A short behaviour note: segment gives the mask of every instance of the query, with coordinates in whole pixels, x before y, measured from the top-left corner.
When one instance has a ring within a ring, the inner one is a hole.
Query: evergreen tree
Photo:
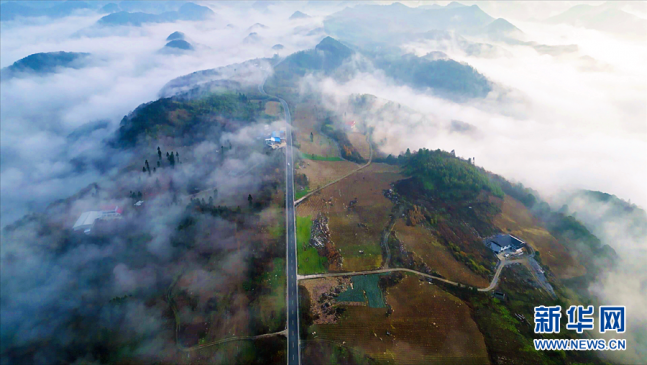
[[[161,160],[162,155],[160,147],[158,145],[157,149],[157,153],[158,153],[159,160]]]
[[[313,142],[313,138],[314,138],[312,131],[310,134],[310,138],[311,142]]]
[[[157,167],[159,168],[161,165],[160,161],[157,161]],[[161,159],[161,156],[160,157]]]
[[[143,166],[142,171],[144,173],[146,173],[146,168],[147,167]]]
[[[253,199],[251,195],[252,194],[249,194],[247,199],[248,199],[249,206],[251,209],[252,205]]]
[[[409,157],[411,156],[411,152],[409,148],[408,147],[405,153],[405,157]]]

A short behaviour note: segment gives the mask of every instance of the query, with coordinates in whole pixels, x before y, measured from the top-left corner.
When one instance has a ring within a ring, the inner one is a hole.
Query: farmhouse
[[[269,138],[265,138],[265,144],[268,146],[275,148],[279,146],[285,139],[285,131],[273,131],[270,137]]]
[[[506,234],[499,234],[486,240],[486,246],[496,253],[507,250],[518,250],[525,246],[526,242],[512,235]]]
[[[82,231],[87,234],[89,234],[94,226],[97,220],[107,220],[120,219],[123,217],[121,216],[122,210],[117,206],[110,206],[108,207],[102,207],[103,210],[97,211],[89,211],[82,213],[73,226],[73,231]]]

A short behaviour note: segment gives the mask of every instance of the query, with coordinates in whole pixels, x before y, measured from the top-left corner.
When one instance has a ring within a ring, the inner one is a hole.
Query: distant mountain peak
[[[506,32],[521,32],[521,30],[515,26],[505,19],[501,18],[497,18],[485,27],[486,31]]]
[[[289,18],[289,20],[301,19],[305,19],[310,18],[310,16],[300,11],[295,11]]]
[[[327,35],[323,40],[319,42],[315,48],[317,50],[327,52],[348,54],[348,55],[352,53],[352,50],[337,40]]]
[[[460,3],[455,1],[452,1],[452,2],[445,6],[445,8],[453,8],[462,7],[466,7],[466,5]]]
[[[166,41],[181,40],[185,40],[185,34],[179,31],[175,31],[166,38]]]
[[[177,39],[169,42],[165,45],[165,48],[172,48],[189,51],[194,49],[194,47],[188,42],[182,39]]]

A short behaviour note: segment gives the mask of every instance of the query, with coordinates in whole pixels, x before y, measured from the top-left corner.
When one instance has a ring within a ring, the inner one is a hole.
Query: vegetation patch
[[[368,275],[353,276],[351,279],[352,287],[341,293],[337,298],[337,302],[356,302],[367,303],[370,308],[385,308],[386,305],[383,294],[378,285],[379,279],[384,274],[372,274]]]
[[[326,272],[328,258],[320,256],[316,248],[310,245],[310,241],[312,224],[312,220],[310,216],[298,217],[296,217],[297,241],[298,272],[302,275],[321,273]]]
[[[470,200],[476,198],[483,189],[498,197],[503,198],[503,192],[497,183],[492,182],[484,172],[467,161],[457,158],[446,152],[439,150],[433,151],[425,149],[421,149],[412,154],[407,151],[403,168],[404,173],[411,176],[418,181],[426,192],[442,199],[457,200]]]

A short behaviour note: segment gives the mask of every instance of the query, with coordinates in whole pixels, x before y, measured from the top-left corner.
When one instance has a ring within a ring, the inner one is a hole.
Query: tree
[[[311,142],[313,142],[313,138],[314,138],[312,131],[310,134],[310,138]]]
[[[405,153],[405,157],[410,157],[411,155],[410,149],[408,147]]]
[[[161,157],[162,155],[160,147],[158,145],[157,149],[157,153],[158,153],[159,160],[161,160]],[[159,162],[158,163],[159,165]]]
[[[138,199],[139,199],[141,200],[143,196],[142,192],[140,191],[138,191],[137,195]]]
[[[159,168],[161,165],[160,161],[157,161],[157,167]],[[160,157],[161,159],[161,154]]]
[[[233,149],[232,148],[232,145],[230,141],[228,141],[229,145],[229,150]]]
[[[150,168],[148,160],[146,158],[145,163],[147,170],[149,170],[150,173]]]
[[[143,166],[142,171],[144,173],[146,173],[146,168],[147,167]]]
[[[176,158],[178,162],[180,161],[179,158],[179,152],[176,151]]]
[[[249,206],[251,209],[252,205],[253,199],[251,195],[252,194],[249,194],[247,199],[248,199]]]
[[[213,204],[213,197],[210,196],[208,202],[208,203],[211,207]]]
[[[156,172],[156,168],[154,166],[153,170],[154,174]]]

